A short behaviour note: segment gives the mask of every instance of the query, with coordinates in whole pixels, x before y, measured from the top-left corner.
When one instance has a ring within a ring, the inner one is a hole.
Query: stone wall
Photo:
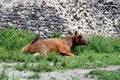
[[[41,37],[48,37],[48,36],[51,32],[58,31],[64,34],[65,35],[69,33],[71,31],[77,30],[78,31],[85,35],[95,35],[97,34],[102,35],[108,37],[115,37],[120,36],[120,1],[118,0],[43,0],[23,0],[25,1],[19,0],[1,0],[0,3],[0,25],[5,27],[10,26],[14,26],[15,28],[19,28],[25,30],[29,30],[35,32],[40,31],[40,32],[43,36]]]

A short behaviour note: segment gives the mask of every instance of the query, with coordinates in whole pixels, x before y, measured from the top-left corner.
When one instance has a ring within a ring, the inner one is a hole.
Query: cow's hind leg
[[[74,56],[74,54],[73,54],[68,46],[63,45],[58,47],[60,53],[70,56]]]

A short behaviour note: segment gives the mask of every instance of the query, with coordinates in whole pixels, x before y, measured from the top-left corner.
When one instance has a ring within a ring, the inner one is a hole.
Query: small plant
[[[0,80],[9,80],[9,78],[6,73],[6,71],[5,73],[6,67],[3,66],[3,70],[1,72],[0,76]]]
[[[32,75],[27,77],[29,79],[39,79],[40,77],[41,76],[37,73],[36,73]]]
[[[50,77],[52,78],[49,80],[58,80],[54,77]]]
[[[13,74],[13,79],[11,80],[20,80],[20,75],[16,74]]]
[[[70,78],[70,79],[67,80],[80,80],[80,79],[73,77]]]

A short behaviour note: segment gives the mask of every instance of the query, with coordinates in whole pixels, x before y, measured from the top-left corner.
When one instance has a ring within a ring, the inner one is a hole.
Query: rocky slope
[[[120,36],[120,1],[118,0],[24,0],[26,1],[18,0],[1,0],[0,3],[0,25],[6,27],[9,25],[18,28],[26,30],[26,29],[34,32],[39,31],[40,31],[43,36],[41,37],[48,37],[48,36],[51,32],[58,31],[65,34],[63,35],[65,35],[69,33],[69,31],[73,31],[76,30],[86,35],[95,35],[97,34],[102,35],[108,37],[116,37]]]

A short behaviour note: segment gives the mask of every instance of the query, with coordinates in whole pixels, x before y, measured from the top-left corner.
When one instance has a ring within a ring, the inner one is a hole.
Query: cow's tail
[[[35,38],[32,40],[31,44],[35,43],[39,38],[40,36],[40,34],[37,34]]]
[[[29,52],[29,50],[32,44],[36,42],[39,38],[39,35],[41,34],[37,34],[35,38],[30,42],[32,43],[30,43],[21,49],[21,53],[25,52]]]

